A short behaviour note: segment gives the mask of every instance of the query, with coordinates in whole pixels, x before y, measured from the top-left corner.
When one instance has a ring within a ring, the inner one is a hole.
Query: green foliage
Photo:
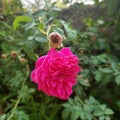
[[[23,9],[22,5],[21,0],[16,0],[18,1],[14,0],[1,0],[0,3],[0,14],[8,15],[9,17],[10,14],[13,15],[16,13],[20,13],[18,12],[23,11]]]
[[[28,22],[32,22],[32,19],[28,16],[19,16],[17,17],[16,17],[13,23],[13,26],[15,30],[18,28],[20,23]],[[25,26],[28,26],[27,29],[29,28],[29,29],[35,25],[33,24],[28,24]]]
[[[107,120],[111,118],[108,116],[113,114],[113,111],[110,109],[106,107],[107,106],[103,104],[103,105],[98,102],[94,97],[90,96],[89,99],[84,101],[85,102],[81,101],[81,99],[77,97],[73,98],[75,99],[70,99],[69,98],[68,103],[64,103],[63,106],[64,106],[64,110],[62,111],[62,115],[63,119],[71,118],[69,119],[72,120],[78,120],[76,119],[81,118],[82,120],[86,119],[84,120],[94,120],[92,119],[96,120],[97,118],[100,119],[105,118],[103,119]]]
[[[7,15],[5,20],[1,20],[0,28],[1,26],[0,35],[0,67],[1,65],[0,74],[0,113],[0,120],[66,120],[119,120],[120,116],[119,114],[120,110],[120,99],[119,101],[120,93],[119,95],[120,87],[120,55],[119,57],[120,47],[119,40],[120,38],[118,30],[119,30],[119,17],[116,18],[114,14],[112,19],[107,19],[106,21],[106,16],[102,17],[98,20],[94,20],[90,17],[83,20],[86,27],[84,30],[78,31],[72,28],[71,23],[65,21],[57,18],[60,11],[53,5],[49,3],[45,8],[32,14],[32,13],[25,14],[20,16],[16,15],[11,16]],[[64,46],[70,47],[75,54],[78,55],[82,69],[81,73],[77,76],[77,84],[73,88],[73,93],[69,99],[65,101],[58,100],[57,98],[47,96],[42,92],[37,90],[37,86],[31,82],[30,73],[33,69],[35,61],[38,57],[46,54],[48,50],[48,36],[51,31],[56,31],[62,34]],[[105,6],[106,2],[103,1],[100,5]],[[100,1],[95,0],[96,4],[98,5]],[[111,25],[112,27],[112,31],[116,34],[111,34]],[[113,19],[117,20],[118,22],[113,22]],[[109,16],[107,13],[107,17]]]

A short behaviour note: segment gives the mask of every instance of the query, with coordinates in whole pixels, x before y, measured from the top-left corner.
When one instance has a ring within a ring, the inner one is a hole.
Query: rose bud
[[[21,63],[25,63],[26,61],[26,59],[24,58],[19,58],[19,60]]]
[[[11,53],[11,57],[14,58],[18,57],[17,56],[17,52],[16,51],[12,51]]]
[[[62,37],[59,33],[55,32],[52,32],[49,36],[50,43],[53,48],[60,48],[62,44]]]
[[[1,54],[1,58],[4,59],[8,58],[7,57],[7,54],[3,54],[5,53]]]

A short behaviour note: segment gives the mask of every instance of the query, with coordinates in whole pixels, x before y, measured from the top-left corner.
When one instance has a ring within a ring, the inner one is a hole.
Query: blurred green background
[[[37,0],[33,1],[25,0],[0,0],[0,120],[119,120],[120,118],[120,48],[120,0],[65,0],[61,1],[59,0],[55,1],[49,0]],[[70,47],[75,54],[78,55],[80,62],[80,66],[82,66],[82,72],[78,75],[77,80],[77,84],[73,88],[73,93],[68,100],[60,100],[54,97],[49,97],[40,91],[37,90],[37,86],[31,82],[30,75],[31,72],[34,68],[34,63],[38,57],[46,54],[48,50],[48,44],[47,35],[54,31],[59,32],[63,36],[64,40],[63,42],[64,46]]]

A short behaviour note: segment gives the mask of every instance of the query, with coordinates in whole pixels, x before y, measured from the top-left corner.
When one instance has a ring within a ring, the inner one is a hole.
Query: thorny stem
[[[29,67],[27,63],[26,65],[27,71],[25,79],[23,83],[22,84],[23,87],[25,83],[27,78],[28,78],[30,70],[29,71]],[[14,106],[13,110],[16,110],[18,106],[19,102],[20,104],[21,96],[19,95],[15,105]],[[14,116],[14,112],[12,112],[10,116],[9,116],[7,120],[12,120],[10,119]]]

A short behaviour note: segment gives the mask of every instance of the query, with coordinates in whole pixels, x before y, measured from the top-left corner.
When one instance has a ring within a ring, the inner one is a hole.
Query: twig
[[[30,72],[28,64],[26,65],[27,71],[26,76],[24,82],[23,81],[22,85],[23,87],[25,83],[28,76],[29,76],[29,72]],[[19,95],[15,105],[13,109],[14,110],[16,110],[18,106],[19,102],[20,104],[21,96]],[[9,116],[7,120],[11,120],[11,119],[14,115],[14,114],[13,110],[10,116]]]

